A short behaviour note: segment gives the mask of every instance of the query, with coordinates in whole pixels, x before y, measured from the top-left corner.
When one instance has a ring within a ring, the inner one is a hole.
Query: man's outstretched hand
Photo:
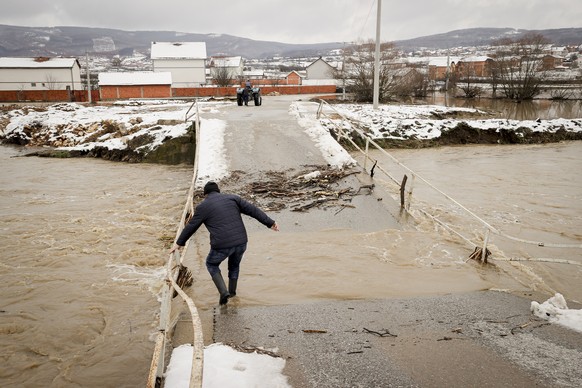
[[[180,246],[176,244],[174,244],[169,253],[171,254],[175,252],[175,251],[179,251],[179,252],[185,247],[181,246]]]
[[[271,227],[272,230],[275,231],[279,231],[279,227],[277,223],[275,222]]]

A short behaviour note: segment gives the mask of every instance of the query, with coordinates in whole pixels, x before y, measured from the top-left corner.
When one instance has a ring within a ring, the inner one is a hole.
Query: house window
[[[36,83],[34,82],[32,82],[31,85],[32,87],[36,87]]]

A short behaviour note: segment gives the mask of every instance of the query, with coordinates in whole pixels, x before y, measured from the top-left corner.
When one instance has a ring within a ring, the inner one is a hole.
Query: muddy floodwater
[[[190,166],[131,165],[90,159],[49,159],[16,157],[20,149],[0,146],[0,258],[1,303],[0,308],[0,387],[144,387],[151,359],[159,305],[158,301],[168,240],[172,241],[192,176]],[[301,303],[327,299],[383,298],[435,294],[493,288],[513,290],[531,288],[548,293],[561,292],[569,299],[582,301],[581,266],[543,262],[530,263],[495,261],[510,258],[543,258],[582,261],[580,248],[542,248],[491,236],[492,266],[485,267],[467,259],[472,249],[466,241],[436,225],[422,211],[429,212],[472,241],[481,242],[485,230],[480,224],[416,179],[410,208],[413,219],[402,228],[363,232],[329,227],[317,230],[286,232],[284,221],[278,234],[249,222],[250,244],[242,265],[238,297],[232,301],[233,306]],[[522,239],[569,244],[582,244],[582,142],[534,146],[472,146],[393,151],[395,157],[498,229]],[[201,230],[194,238],[186,257],[195,279],[190,291],[201,311],[211,311],[217,304],[217,293],[202,263],[208,248],[206,231]],[[378,151],[371,156],[400,180],[406,172]],[[376,183],[399,200],[394,183],[377,172]]]

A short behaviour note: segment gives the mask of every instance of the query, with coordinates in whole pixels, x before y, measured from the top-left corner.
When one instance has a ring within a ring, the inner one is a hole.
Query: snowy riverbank
[[[46,154],[54,156],[89,156],[115,160],[140,161],[167,142],[187,136],[190,123],[185,122],[185,114],[192,103],[175,100],[153,100],[149,101],[125,101],[110,105],[87,106],[73,103],[65,103],[42,107],[31,106],[4,108],[0,115],[0,139],[2,143],[47,148]],[[387,146],[397,147],[479,143],[536,143],[582,139],[582,119],[563,119],[522,121],[491,118],[486,112],[467,108],[450,108],[439,106],[383,105],[377,110],[366,104],[337,104],[332,107],[347,119],[323,117],[320,122],[323,127],[329,129],[333,128],[332,121],[349,130],[357,127],[365,131],[371,138],[384,141]],[[202,113],[212,111],[229,102],[216,102],[206,101],[199,104]]]

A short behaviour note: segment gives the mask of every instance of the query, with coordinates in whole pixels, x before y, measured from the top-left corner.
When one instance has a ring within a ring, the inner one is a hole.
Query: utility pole
[[[87,84],[88,102],[90,104],[92,103],[91,88],[90,80],[89,67],[89,61],[88,52],[86,52],[86,80]]]
[[[373,109],[377,110],[379,101],[379,84],[380,76],[379,78],[380,66],[380,36],[381,14],[381,0],[377,0],[378,5],[377,8],[377,17],[376,34],[375,57],[374,72],[373,95]]]

